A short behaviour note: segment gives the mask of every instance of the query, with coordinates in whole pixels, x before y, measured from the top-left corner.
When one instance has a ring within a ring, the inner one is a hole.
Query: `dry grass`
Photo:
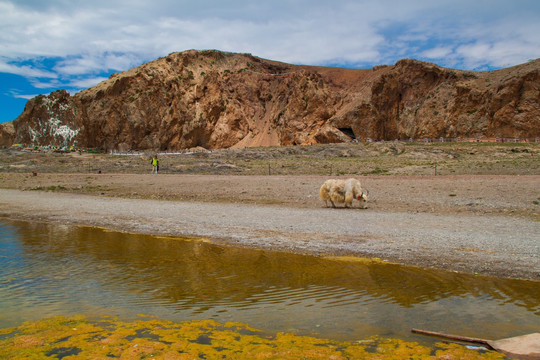
[[[166,174],[280,175],[467,175],[540,175],[540,143],[420,143],[386,142],[382,143],[337,144],[305,146],[269,147],[238,149],[223,149],[210,152],[201,152],[171,155],[164,154],[160,155],[160,172]],[[75,173],[124,173],[145,174],[151,171],[149,153],[142,155],[122,155],[75,153],[62,154],[56,153],[32,153],[9,150],[2,150],[0,158],[0,172]]]

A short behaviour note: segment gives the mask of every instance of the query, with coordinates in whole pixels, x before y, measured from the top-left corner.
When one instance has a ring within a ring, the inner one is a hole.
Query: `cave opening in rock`
[[[352,129],[353,128],[339,128],[340,131],[351,138],[352,140],[356,139],[356,137]]]

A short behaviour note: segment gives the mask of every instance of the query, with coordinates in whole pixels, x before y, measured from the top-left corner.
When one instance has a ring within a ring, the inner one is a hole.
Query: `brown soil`
[[[59,193],[63,192],[115,197],[179,201],[191,201],[216,203],[239,203],[261,205],[274,205],[298,208],[320,208],[326,206],[319,198],[318,191],[321,184],[330,177],[316,175],[294,176],[175,175],[167,174],[152,175],[148,174],[40,174],[36,176],[23,173],[0,173],[1,188],[44,191]],[[378,212],[391,212],[424,213],[454,215],[494,215],[520,217],[540,222],[540,175],[524,176],[463,175],[458,176],[372,176],[358,177],[363,185],[369,192],[368,210]],[[347,176],[333,176],[333,178],[347,178]]]

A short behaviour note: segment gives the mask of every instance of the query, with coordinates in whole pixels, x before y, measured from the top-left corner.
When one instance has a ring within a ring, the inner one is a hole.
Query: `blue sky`
[[[107,78],[112,73],[126,70],[176,51],[214,49],[244,53],[289,63],[364,68],[382,64],[393,64],[401,58],[413,58],[432,62],[445,67],[473,70],[487,70],[516,65],[540,57],[540,1],[536,0],[331,0],[147,0],[0,0],[0,122],[14,120],[23,110],[27,100],[39,94],[46,94],[58,89],[65,89],[74,94]]]

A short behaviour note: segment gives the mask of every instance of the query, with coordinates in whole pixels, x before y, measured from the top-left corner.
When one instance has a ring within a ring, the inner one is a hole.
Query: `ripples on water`
[[[247,323],[254,327],[272,332],[282,331],[309,334],[316,333],[333,339],[350,340],[376,335],[408,338],[410,328],[414,327],[493,339],[540,331],[540,282],[507,280],[428,270],[382,263],[337,261],[309,256],[223,247],[190,240],[118,233],[92,228],[17,222],[0,222],[0,327],[15,326],[24,321],[57,315],[71,315],[80,313],[92,316],[118,315],[128,319],[142,313],[170,320],[213,319],[220,322],[235,321]]]

